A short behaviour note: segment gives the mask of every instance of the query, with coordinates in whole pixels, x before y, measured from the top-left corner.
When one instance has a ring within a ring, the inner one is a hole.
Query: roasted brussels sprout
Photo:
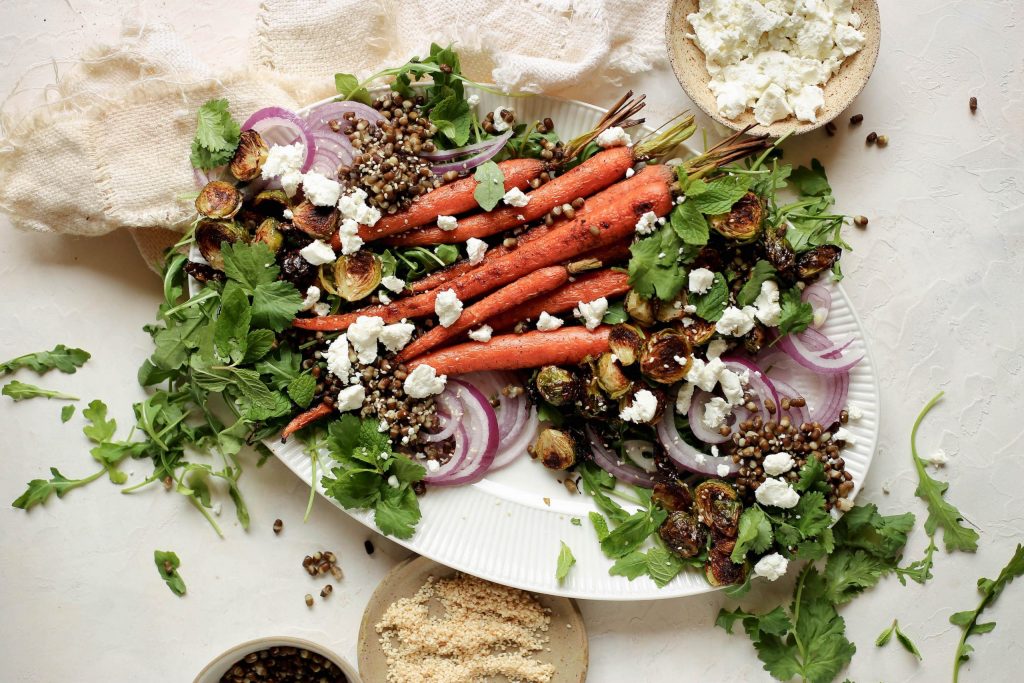
[[[378,256],[367,250],[360,250],[353,254],[339,257],[335,262],[334,269],[334,283],[339,296],[347,301],[354,302],[370,296],[380,284],[382,277],[382,262]]]
[[[760,323],[756,323],[748,334],[744,336],[743,342],[744,348],[751,356],[755,356],[762,348],[768,340],[768,335],[765,326]]]
[[[547,402],[555,406],[570,405],[579,399],[581,391],[581,383],[572,371],[556,366],[549,365],[541,368],[536,375],[535,384],[539,395]]]
[[[241,181],[250,181],[259,176],[263,165],[268,155],[268,147],[258,132],[254,130],[246,130],[241,133],[239,144],[229,165],[229,169],[233,176]]]
[[[292,222],[295,227],[309,235],[321,239],[330,238],[337,230],[340,223],[340,212],[334,207],[317,207],[307,200],[303,200],[299,205],[292,209],[293,213]]]
[[[610,398],[617,399],[629,391],[632,385],[631,381],[623,372],[613,353],[603,353],[599,358],[596,364],[595,375],[600,386]]]
[[[748,571],[747,563],[739,564],[733,563],[730,557],[735,544],[731,542],[720,542],[709,550],[705,570],[706,577],[709,584],[715,587],[742,583],[745,579]]]
[[[278,227],[278,221],[273,218],[268,218],[260,223],[253,236],[253,242],[264,242],[275,254],[279,251],[283,243],[283,237]]]
[[[248,236],[244,228],[234,221],[201,220],[195,231],[196,243],[202,255],[212,267],[218,270],[223,270],[224,262],[221,252],[221,246],[224,242],[234,244],[245,242]]]
[[[758,237],[762,228],[764,209],[760,198],[755,192],[748,192],[735,203],[729,212],[709,217],[710,226],[725,237],[743,242],[750,241]]]
[[[834,245],[821,245],[798,255],[796,259],[797,276],[802,279],[810,279],[821,272],[830,268],[839,260],[842,250]]]
[[[678,480],[674,479],[670,481],[660,481],[655,484],[652,490],[652,499],[663,508],[671,512],[680,511],[689,511],[693,505],[693,495],[688,485]]]
[[[532,447],[532,455],[541,461],[544,466],[553,470],[565,470],[572,466],[576,463],[578,447],[577,439],[567,431],[551,428],[545,428],[539,434]]]
[[[649,336],[645,342],[640,357],[640,371],[647,379],[663,384],[672,384],[682,380],[689,371],[692,364],[690,346],[685,336],[671,329],[663,329]]]
[[[596,376],[591,375],[581,382],[580,397],[578,402],[579,410],[582,416],[593,419],[605,417],[611,405],[601,390]]]
[[[655,322],[655,308],[651,300],[641,297],[636,291],[631,289],[625,299],[625,308],[630,317],[637,323],[643,326],[649,326]]]
[[[682,511],[673,511],[666,519],[658,529],[659,536],[673,552],[682,558],[691,558],[699,554],[706,547],[707,537],[707,530],[699,524],[694,516],[690,513]]]
[[[676,329],[683,334],[692,348],[707,344],[713,336],[716,330],[716,324],[699,318],[692,318],[691,324],[680,327]]]
[[[695,504],[700,520],[712,529],[716,536],[722,538],[733,538],[737,535],[739,521],[742,511],[742,505],[735,490],[727,482],[715,480],[707,480],[697,486],[694,492]]]
[[[796,255],[785,236],[787,228],[783,225],[775,229],[769,229],[765,231],[764,240],[764,248],[767,259],[780,273],[789,273],[796,263]]]
[[[280,189],[273,189],[269,190],[264,190],[260,192],[254,197],[252,202],[253,206],[261,208],[261,210],[266,210],[268,206],[277,205],[283,210],[291,207],[291,202],[286,193]]]
[[[609,333],[609,345],[612,353],[616,355],[620,364],[624,366],[629,366],[635,363],[641,352],[644,339],[644,333],[634,326],[625,323],[613,326]]]
[[[665,301],[658,301],[656,309],[656,320],[659,322],[670,322],[679,320],[687,315],[683,308],[687,302],[685,291],[681,291],[674,299]]]
[[[204,186],[195,200],[195,206],[198,212],[205,217],[219,220],[233,218],[242,207],[243,199],[242,195],[233,184],[222,181],[211,181]]]

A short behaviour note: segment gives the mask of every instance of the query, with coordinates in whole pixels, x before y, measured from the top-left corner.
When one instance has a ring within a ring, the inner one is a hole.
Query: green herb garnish
[[[15,401],[19,401],[34,398],[42,398],[75,401],[79,400],[77,397],[57,391],[47,389],[15,380],[12,380],[2,387],[2,395],[10,397]]]
[[[88,352],[78,348],[69,348],[62,344],[58,344],[52,350],[31,353],[16,357],[0,364],[0,374],[6,374],[22,368],[28,368],[39,374],[55,369],[68,374],[73,374],[88,361],[91,356]]]
[[[490,212],[501,200],[505,196],[504,181],[504,175],[501,169],[491,160],[477,167],[473,176],[477,183],[474,193],[474,197],[481,208]]]
[[[570,548],[562,541],[560,544],[560,549],[557,560],[556,575],[556,579],[561,583],[567,576],[572,566],[577,562]]]
[[[241,130],[239,125],[231,116],[228,110],[228,101],[224,99],[214,99],[203,104],[198,111],[198,123],[191,150],[191,162],[194,167],[206,170],[213,169],[230,161],[239,143]]]
[[[885,646],[891,639],[894,634],[897,640],[903,647],[906,650],[915,656],[919,660],[923,659],[920,653],[913,641],[899,628],[898,620],[894,619],[891,625],[882,632],[877,638],[875,642],[876,646],[881,647]]]
[[[155,550],[154,553],[154,561],[161,577],[165,582],[170,590],[176,595],[180,597],[186,593],[186,586],[178,571],[181,562],[175,552]]]

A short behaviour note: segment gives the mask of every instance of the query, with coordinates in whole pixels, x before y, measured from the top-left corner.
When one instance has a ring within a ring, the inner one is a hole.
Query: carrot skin
[[[550,365],[573,365],[581,362],[588,357],[595,357],[609,350],[608,337],[610,327],[602,326],[592,331],[582,327],[563,328],[549,332],[535,331],[525,333],[496,336],[486,343],[470,342],[449,347],[421,356],[410,363],[411,369],[424,364],[433,367],[438,374],[454,375],[487,370],[512,370]]]
[[[589,302],[601,297],[613,297],[627,292],[629,287],[627,274],[611,270],[603,270],[578,277],[575,282],[569,283],[545,295],[532,299],[488,320],[488,324],[497,332],[511,328],[520,321],[536,318],[542,311],[554,315],[572,309],[582,301]]]
[[[320,403],[293,418],[285,427],[281,433],[282,441],[286,440],[289,436],[312,423],[321,419],[331,414],[334,410],[334,408],[323,403]]]
[[[466,308],[455,322],[449,327],[436,326],[408,345],[396,358],[396,362],[403,362],[423,354],[470,329],[483,323],[492,317],[520,303],[550,291],[566,283],[569,276],[568,272],[563,266],[554,266],[540,269],[501,288]]]
[[[616,147],[602,151],[574,168],[529,192],[530,202],[524,207],[502,206],[491,211],[479,213],[459,219],[458,226],[449,232],[436,227],[425,227],[388,239],[387,244],[394,246],[417,246],[463,242],[471,237],[482,238],[541,218],[557,206],[569,203],[580,197],[586,198],[612,185],[623,178],[627,169],[635,163],[631,147]]]
[[[406,210],[381,218],[374,226],[360,226],[359,236],[365,241],[371,241],[418,227],[434,221],[441,215],[458,215],[479,207],[473,193],[478,183],[471,175],[437,188],[413,201]],[[525,189],[532,179],[538,177],[545,169],[545,163],[536,159],[512,159],[497,164],[504,174],[504,184],[505,192],[514,188]]]

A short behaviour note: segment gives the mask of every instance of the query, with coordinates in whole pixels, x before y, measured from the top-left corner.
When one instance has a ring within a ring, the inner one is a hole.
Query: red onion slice
[[[823,311],[827,314],[831,308],[832,299],[830,290],[820,281],[805,288],[801,296],[802,300],[810,304],[817,318],[818,311]]]
[[[347,130],[351,123],[343,117],[347,113],[354,113],[357,119],[364,119],[373,124],[386,120],[380,112],[372,107],[358,102],[350,101],[331,101],[313,108],[304,116],[314,130],[321,127],[330,129],[330,121],[337,121],[340,127]]]
[[[309,125],[304,119],[291,111],[280,107],[268,107],[259,110],[249,117],[241,127],[242,131],[251,129],[257,131],[268,145],[286,145],[300,142],[305,146],[306,155],[301,171],[306,172],[312,165],[316,151],[316,145]]]
[[[512,135],[513,131],[510,129],[496,138],[479,142],[459,148],[447,150],[440,150],[433,152],[423,152],[418,155],[428,161],[434,161],[438,162],[451,160],[463,156],[468,156],[483,151],[489,150],[496,145],[499,151]]]
[[[771,399],[777,407],[780,402],[776,390],[759,365],[747,359],[738,357],[722,358],[726,368],[740,375],[747,373],[747,387],[758,399],[760,406],[760,413],[763,420],[767,421],[771,419],[771,415],[765,406],[766,399]]]
[[[538,424],[536,417],[536,410],[532,408],[523,394],[511,397],[502,390],[510,386],[522,386],[522,382],[516,374],[504,372],[476,372],[461,376],[460,380],[469,382],[481,391],[485,397],[498,404],[495,410],[498,426],[499,446],[491,470],[506,466],[526,453],[526,447],[536,435]]]
[[[451,391],[462,405],[466,416],[455,436],[457,454],[465,448],[465,455],[455,467],[449,468],[451,460],[439,470],[424,477],[424,481],[436,486],[450,486],[474,483],[482,478],[494,460],[498,445],[498,431],[495,413],[489,402],[475,386],[459,380],[450,379],[444,392]]]
[[[501,140],[501,144],[496,144],[474,155],[461,160],[448,162],[431,166],[432,170],[435,175],[442,175],[450,171],[455,171],[461,174],[485,163],[497,155],[504,145],[505,140]]]
[[[839,374],[846,373],[853,367],[862,360],[863,356],[850,360],[837,356],[829,358],[830,352],[820,356],[821,352],[827,350],[835,353],[835,349],[810,348],[808,341],[814,337],[806,335],[802,338],[798,335],[789,334],[779,339],[778,345],[784,351],[796,362],[807,369],[820,374]],[[813,331],[809,327],[807,332]],[[821,335],[814,330],[814,334]]]
[[[692,397],[687,417],[691,430],[696,437],[707,444],[718,444],[727,441],[730,437],[719,433],[716,429],[710,429],[704,423],[705,408],[708,402],[713,398],[713,394],[697,388]],[[729,424],[733,423],[730,419]]]
[[[535,407],[529,407],[529,412],[525,413],[522,427],[517,433],[502,440],[490,469],[491,471],[507,466],[525,454],[528,446],[536,438],[539,427],[539,422]]]
[[[653,488],[655,481],[653,475],[630,463],[622,462],[611,452],[589,425],[585,429],[587,437],[590,441],[594,462],[602,469],[615,476],[617,480],[644,488]]]
[[[711,476],[719,476],[718,471],[719,465],[726,465],[729,469],[729,476],[735,475],[739,469],[739,465],[733,462],[731,457],[721,456],[712,456],[701,452],[685,441],[679,434],[675,424],[675,418],[673,410],[666,410],[664,415],[657,425],[657,432],[659,440],[664,447],[669,458],[681,468],[694,472]]]

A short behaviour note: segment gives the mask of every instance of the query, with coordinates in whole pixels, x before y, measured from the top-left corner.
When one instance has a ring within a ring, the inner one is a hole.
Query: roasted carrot
[[[406,347],[395,359],[400,363],[421,355],[468,330],[484,323],[492,317],[517,306],[522,302],[551,291],[567,282],[569,274],[564,266],[552,266],[540,269],[499,289],[463,310],[459,318],[450,327],[437,326],[421,336]]]
[[[623,241],[633,235],[638,218],[649,211],[663,217],[673,206],[671,194],[672,169],[659,165],[648,167],[620,185],[626,188],[626,193],[606,191],[593,196],[588,214],[555,226],[551,231],[484,266],[453,279],[443,288],[453,290],[460,300],[466,301],[505,285],[538,269],[573,259],[584,253]],[[379,316],[388,324],[404,318],[421,317],[433,313],[436,289],[380,306],[368,307],[359,311],[339,315],[294,319],[293,326],[303,329],[324,330],[344,330],[361,315]]]
[[[475,209],[478,205],[474,195],[474,191],[478,183],[473,177],[469,176],[440,187],[415,199],[407,209],[381,218],[374,226],[361,226],[359,236],[366,241],[380,239],[386,236],[412,229],[434,221],[441,215],[457,215]],[[540,175],[545,169],[545,163],[539,160],[526,158],[503,161],[498,164],[504,175],[504,186],[506,191],[514,188],[525,189],[530,181]]]
[[[612,270],[602,270],[577,277],[575,282],[568,283],[549,293],[532,299],[491,318],[487,322],[493,329],[499,331],[511,328],[518,322],[539,316],[542,311],[553,315],[572,309],[581,302],[589,302],[602,297],[612,297],[625,293],[629,288],[627,274]]]
[[[429,353],[411,361],[410,368],[423,364],[433,367],[438,374],[454,375],[487,370],[511,370],[549,365],[576,365],[589,356],[597,356],[608,350],[609,326],[601,326],[591,332],[584,327],[562,328],[549,332],[534,331],[521,334],[511,334],[494,337],[487,343],[470,342],[449,347]]]
[[[323,403],[321,403],[294,417],[284,428],[281,433],[281,437],[282,441],[286,440],[289,436],[312,423],[325,417],[333,412],[334,408]]]
[[[585,198],[612,185],[624,177],[625,172],[635,163],[632,147],[615,147],[598,153],[574,168],[531,191],[529,203],[524,207],[502,206],[490,212],[479,213],[459,219],[458,225],[454,230],[448,231],[435,227],[426,227],[389,238],[387,244],[397,246],[416,246],[463,242],[472,237],[481,238],[539,219],[556,207],[569,203],[578,198]]]

